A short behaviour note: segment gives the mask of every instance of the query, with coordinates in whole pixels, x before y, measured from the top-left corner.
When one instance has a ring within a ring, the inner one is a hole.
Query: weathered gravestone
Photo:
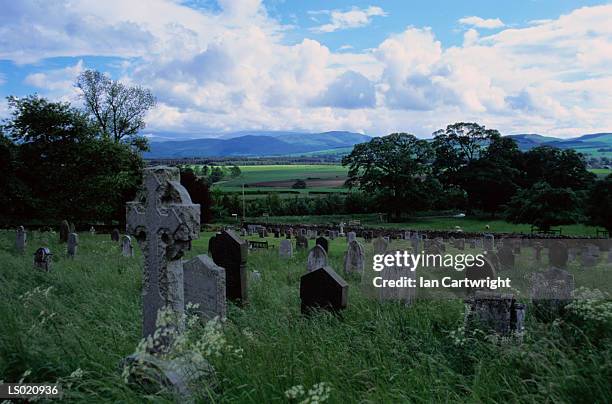
[[[407,286],[403,287],[387,286],[377,288],[377,293],[379,301],[397,301],[409,305],[415,300],[416,294],[416,288]],[[380,274],[382,281],[391,281],[396,285],[407,279],[411,279],[416,280],[416,271],[412,271],[408,266],[398,266],[394,263],[391,265],[384,265],[384,267]],[[389,251],[388,254],[395,255],[397,251]]]
[[[127,257],[133,257],[134,255],[134,250],[131,237],[128,235],[124,235],[122,238],[122,256]]]
[[[68,238],[68,234],[70,233],[70,226],[67,220],[63,220],[60,225],[59,238],[61,243],[62,242],[67,242]]]
[[[514,250],[510,244],[506,241],[499,250],[497,254],[500,262],[501,269],[508,270],[513,270],[515,266],[515,259]]]
[[[209,252],[215,263],[225,269],[226,277],[226,298],[241,304],[248,302],[246,265],[248,254],[248,243],[242,239],[231,230],[220,232],[209,240]]]
[[[347,307],[348,293],[348,284],[331,268],[326,266],[318,268],[302,276],[300,280],[300,288],[301,310],[302,314],[307,314],[314,309],[322,309],[337,312]]]
[[[34,254],[34,266],[37,268],[46,272],[48,272],[51,270],[52,258],[52,254],[48,247],[40,247]]]
[[[565,306],[571,302],[572,296],[575,286],[573,275],[568,272],[558,268],[552,268],[547,271],[533,274],[532,281],[531,297],[534,305],[534,313],[539,319],[544,321],[553,320],[563,313]]]
[[[353,231],[351,231],[347,233],[347,242],[349,243],[354,240],[356,240],[356,233]]]
[[[307,271],[310,272],[315,270],[319,268],[327,266],[327,254],[323,248],[319,245],[315,245],[310,251],[307,258]]]
[[[191,240],[199,237],[200,213],[200,205],[192,203],[189,194],[180,183],[180,176],[178,168],[158,166],[144,169],[144,183],[135,200],[127,203],[126,210],[127,232],[136,237],[144,256],[143,315],[143,334],[145,338],[155,333],[158,314],[162,309],[171,311],[175,317],[174,324],[169,326],[181,330],[184,313],[183,267],[181,261],[184,251],[189,248]]]
[[[377,238],[373,240],[373,246],[374,254],[384,254],[387,250],[389,247],[389,242],[379,235]]]
[[[483,237],[483,248],[487,251],[492,251],[495,247],[495,238],[493,234],[484,234]]]
[[[74,258],[77,252],[78,246],[78,234],[76,233],[69,233],[67,243],[67,253],[68,257],[73,258]]]
[[[465,270],[465,278],[472,281],[485,280],[488,278],[494,279],[496,276],[496,268],[495,264],[491,260],[490,254],[483,259],[484,263],[482,266],[474,265],[468,266]],[[478,290],[487,290],[486,287],[478,285],[474,287],[467,287],[465,291],[469,294],[474,294]]]
[[[587,244],[583,246],[580,254],[581,260],[581,267],[592,267],[596,266],[599,260],[600,250],[598,246],[593,244]]]
[[[111,241],[113,241],[118,242],[120,238],[120,233],[118,229],[114,229],[111,233]]]
[[[346,274],[350,274],[354,273],[363,274],[365,266],[365,255],[363,246],[356,240],[353,240],[348,243],[348,248],[345,254],[344,259],[344,269]]]
[[[227,311],[226,298],[226,273],[225,269],[215,264],[213,260],[207,255],[199,255],[183,264],[184,278],[184,296],[186,305],[190,303],[198,306],[193,309],[203,320],[210,320],[216,317],[225,320]]]
[[[293,255],[293,246],[291,240],[287,239],[285,239],[280,242],[279,250],[279,254],[281,258],[291,258]]]
[[[307,238],[301,235],[297,235],[296,238],[296,249],[299,250],[306,250],[308,249],[308,245],[309,243]]]
[[[477,291],[472,299],[466,300],[467,306],[467,312],[465,320],[465,329],[467,334],[475,329],[482,329],[485,331],[494,333],[501,336],[513,336],[522,337],[524,330],[525,305],[517,302],[512,294],[506,294],[487,291]]]
[[[324,237],[318,237],[315,242],[316,245],[320,245],[325,251],[327,254],[329,250],[329,244],[328,240]]]
[[[27,243],[27,234],[25,230],[24,226],[19,226],[19,227],[16,232],[16,249],[19,254],[23,254],[25,251]]]
[[[567,246],[565,242],[558,240],[553,240],[548,243],[548,248],[549,266],[558,268],[563,269],[567,268],[568,260],[569,256]]]
[[[413,253],[418,254],[416,253],[421,253],[421,249],[420,242],[421,241],[420,237],[418,233],[415,233],[411,235],[411,245]]]

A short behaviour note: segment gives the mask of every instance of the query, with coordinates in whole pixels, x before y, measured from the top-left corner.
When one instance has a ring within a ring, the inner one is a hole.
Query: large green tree
[[[591,223],[594,225],[603,227],[607,230],[610,236],[612,236],[612,173],[603,179],[596,182],[591,188],[587,202],[587,214]]]
[[[343,158],[342,164],[349,167],[347,185],[351,188],[356,187],[377,197],[382,211],[386,212],[399,218],[403,212],[409,211],[420,204],[419,195],[424,187],[426,178],[430,172],[430,162],[434,155],[430,145],[427,141],[417,139],[414,135],[403,133],[394,133],[388,136],[374,138],[368,142],[356,145],[351,153]]]
[[[596,178],[594,174],[588,171],[586,162],[584,156],[572,149],[562,149],[546,146],[541,146],[532,149],[524,153],[522,157],[522,186],[526,188],[530,187],[538,182],[545,181],[554,188],[570,188],[573,190],[587,190]]]

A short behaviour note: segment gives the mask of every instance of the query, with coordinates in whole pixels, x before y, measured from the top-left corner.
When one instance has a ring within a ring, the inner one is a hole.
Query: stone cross
[[[19,226],[19,227],[16,232],[16,248],[19,254],[24,254],[27,243],[27,234],[25,230],[24,226]]]
[[[191,303],[199,306],[194,309],[197,314],[205,320],[210,320],[217,316],[221,319],[225,319],[227,311],[226,296],[226,274],[225,269],[215,264],[213,260],[207,255],[199,255],[183,264],[184,276],[184,294],[186,304]]]
[[[77,252],[77,248],[79,243],[78,238],[78,234],[73,232],[74,233],[69,233],[67,243],[67,253],[68,257],[73,258],[74,258]]]
[[[127,203],[126,210],[127,233],[136,237],[144,256],[143,317],[143,336],[146,337],[155,333],[157,316],[160,309],[168,308],[181,319],[184,313],[183,267],[181,261],[184,250],[189,248],[191,240],[199,238],[200,206],[192,203],[189,194],[180,183],[179,168],[160,166],[144,168],[144,185],[137,196],[135,201]],[[179,320],[178,329],[183,328]]]
[[[310,251],[307,258],[307,271],[311,272],[317,269],[327,266],[327,254],[323,248],[317,244]]]
[[[131,237],[128,235],[124,235],[122,238],[122,256],[127,257],[134,257],[134,251]]]
[[[92,236],[96,234],[96,231],[94,227],[92,226],[91,226],[89,231]]]

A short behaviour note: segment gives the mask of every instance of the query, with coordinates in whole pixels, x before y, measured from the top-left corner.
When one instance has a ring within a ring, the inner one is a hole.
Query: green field
[[[251,166],[240,166],[241,175],[233,179],[216,183],[215,186],[226,192],[241,192],[243,183],[246,191],[268,191],[272,192],[297,191],[290,187],[298,178],[307,182],[307,189],[298,190],[302,193],[315,192],[347,192],[341,184],[346,180],[348,169],[339,165],[255,165]]]
[[[289,401],[286,391],[307,391],[320,382],[329,387],[328,403],[525,402],[608,402],[612,394],[612,315],[609,306],[588,319],[569,317],[553,323],[538,322],[527,308],[526,335],[522,343],[495,343],[484,339],[463,336],[464,305],[462,300],[418,301],[409,307],[394,303],[380,303],[363,295],[358,278],[349,278],[349,305],[340,319],[322,312],[307,319],[300,314],[299,280],[305,269],[306,256],[302,252],[282,262],[276,248],[249,253],[247,271],[258,270],[262,275],[260,282],[249,281],[249,305],[243,308],[231,306],[219,338],[197,325],[191,329],[190,338],[197,338],[212,350],[205,355],[216,371],[216,387],[210,390],[206,381],[198,383],[196,402],[231,403],[300,403],[308,394]],[[137,247],[136,258],[121,258],[118,243],[111,242],[108,235],[81,234],[78,256],[73,260],[65,258],[56,233],[28,233],[28,251],[22,256],[13,252],[14,232],[0,232],[0,289],[3,303],[0,307],[0,380],[10,381],[62,383],[65,402],[167,403],[181,401],[164,391],[144,393],[125,384],[117,364],[134,351],[140,339],[142,257]],[[46,243],[55,254],[52,273],[42,273],[31,268],[34,248]],[[330,246],[330,264],[340,272],[346,239],[335,239]],[[209,232],[193,243],[189,256],[205,253]],[[582,275],[603,276],[600,268]],[[366,255],[371,257],[371,245],[366,245]],[[269,238],[270,243],[276,246],[280,240]]]
[[[598,168],[593,168],[595,169],[588,169],[595,174],[600,178],[602,178],[612,173],[612,169]]]

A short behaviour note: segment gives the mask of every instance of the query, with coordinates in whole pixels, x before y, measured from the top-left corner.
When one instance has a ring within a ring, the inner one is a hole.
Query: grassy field
[[[249,283],[249,305],[241,309],[232,305],[222,331],[227,349],[218,348],[219,356],[208,357],[216,370],[218,385],[211,392],[203,382],[198,390],[201,401],[224,403],[246,403],[301,402],[306,396],[289,401],[285,392],[300,385],[307,391],[323,381],[329,388],[329,403],[468,402],[608,402],[612,394],[612,332],[610,307],[589,321],[570,317],[548,324],[538,322],[527,312],[527,333],[522,344],[496,344],[476,338],[464,338],[460,332],[463,321],[463,302],[459,300],[417,302],[409,307],[370,300],[361,293],[359,279],[349,278],[349,306],[341,319],[322,313],[307,319],[300,315],[299,296],[299,279],[305,270],[306,255],[302,253],[282,262],[274,249],[249,253],[248,271],[261,271],[262,280]],[[58,244],[56,234],[29,233],[29,249],[23,257],[13,251],[14,236],[13,232],[0,232],[0,323],[0,381],[61,382],[68,402],[173,402],[174,398],[166,392],[144,394],[125,385],[117,366],[121,359],[133,352],[140,339],[141,310],[140,293],[142,258],[138,248],[136,258],[121,258],[118,244],[110,241],[109,235],[80,234],[79,254],[73,261],[64,257],[65,246]],[[54,253],[54,270],[50,273],[37,272],[31,265],[34,248],[47,243]],[[346,240],[336,239],[330,244],[330,264],[340,272]],[[205,253],[210,232],[194,242],[190,256]],[[371,256],[371,246],[366,244],[366,255]],[[280,240],[269,238],[269,242],[276,246]]]
[[[301,193],[316,192],[346,192],[346,188],[342,186],[347,176],[347,168],[337,165],[256,165],[254,166],[240,166],[242,174],[238,177],[227,181],[222,181],[214,185],[226,192],[241,192],[243,183],[247,192],[257,190],[280,192],[287,191],[295,191],[291,187],[296,180],[301,179],[307,183],[307,189],[299,190]]]
[[[596,169],[590,169],[588,170],[594,173],[600,178],[604,177],[612,173],[612,169],[598,168],[594,168]]]
[[[291,216],[257,217],[247,218],[247,221],[256,222],[298,224],[338,224],[342,222],[347,223],[351,220],[359,220],[365,227],[377,227],[395,229],[418,230],[454,230],[457,225],[467,232],[520,233],[530,234],[530,224],[515,224],[500,220],[495,220],[484,218],[465,217],[461,218],[449,217],[431,217],[413,218],[405,222],[397,223],[388,223],[380,221],[379,215],[373,214],[356,215],[329,215],[307,216]],[[578,224],[553,227],[562,228],[562,235],[587,236],[596,236],[596,227]]]

